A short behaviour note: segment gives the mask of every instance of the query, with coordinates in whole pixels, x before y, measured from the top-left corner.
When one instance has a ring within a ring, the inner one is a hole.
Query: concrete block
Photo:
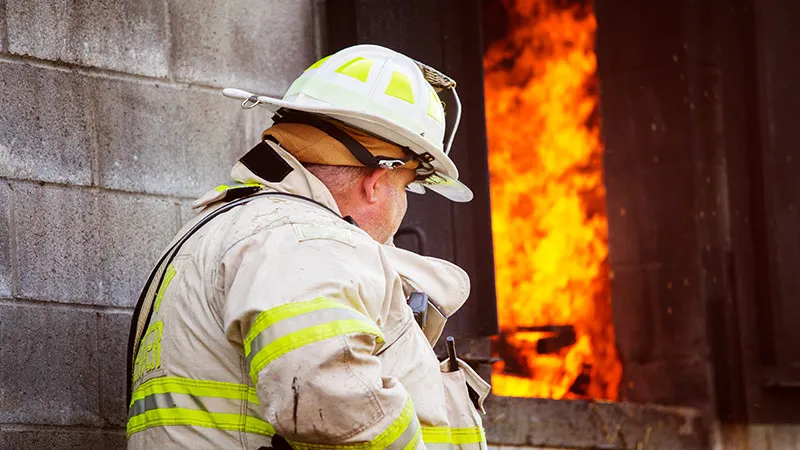
[[[581,449],[573,448],[567,449],[563,448],[557,449],[550,447],[547,448],[543,447],[521,446],[492,445],[490,443],[488,446],[488,450],[579,450]]]
[[[194,0],[170,0],[170,7],[173,44],[173,73],[176,78],[184,81],[229,87],[239,87],[273,95],[282,95],[294,79],[315,60],[312,1],[252,0],[233,2],[206,2],[201,9]]]
[[[91,81],[93,88],[93,107],[97,121],[99,165],[99,185],[123,190],[189,197],[196,197],[217,185],[229,182],[229,171],[236,159],[252,147],[257,142],[246,142],[248,122],[247,114],[263,115],[265,122],[268,117],[264,111],[245,111],[235,102],[230,102],[220,95],[194,90],[178,89],[156,85],[97,79]]]
[[[124,450],[126,446],[126,439],[123,431],[116,431],[101,430],[93,431],[62,429],[7,429],[0,425],[0,448],[7,449],[48,449],[71,450]]]
[[[105,422],[105,426],[124,427],[127,419],[126,391],[126,372],[128,352],[127,353],[128,338],[132,314],[105,314],[100,317],[98,335],[102,344],[98,351],[100,378],[100,416]]]
[[[93,157],[90,143],[89,122],[85,115],[86,95],[84,82],[79,75],[20,64],[0,63],[0,154],[0,176],[22,179],[26,179],[85,185],[91,184],[91,170]]]
[[[99,397],[97,358],[98,335],[96,313],[60,308],[51,308],[17,305],[6,303],[0,305],[0,363],[0,422],[61,425],[82,425],[95,426],[99,424],[98,407]]]
[[[12,276],[13,272],[12,268],[11,251],[12,241],[10,223],[10,207],[11,191],[8,183],[0,183],[0,298],[10,298],[13,292],[12,281]]]
[[[7,33],[6,18],[4,13],[0,18],[0,52],[7,52],[7,42],[8,38]],[[0,11],[5,11],[5,0],[0,0]]]
[[[598,402],[489,396],[485,404],[487,413],[483,421],[488,442],[495,446],[503,446],[542,449],[556,448],[563,449],[600,449],[633,450],[646,448],[664,450],[697,450],[709,448],[701,443],[704,430],[699,411],[686,408],[676,408],[651,405],[610,402]]]
[[[143,196],[134,196],[117,193],[105,193],[98,196],[97,222],[96,229],[100,232],[102,257],[98,268],[101,272],[101,303],[119,306],[133,307],[138,299],[141,289],[154,265],[178,229],[178,218],[175,201],[166,199]]]
[[[198,214],[200,210],[192,208],[192,201],[183,201],[179,203],[180,222],[181,226],[186,223],[192,219]]]
[[[44,300],[132,307],[151,268],[177,228],[177,215],[175,202],[168,199],[76,188],[20,184],[14,185],[14,210],[17,232],[20,297]]]
[[[65,0],[5,0],[9,43],[9,52],[48,60],[65,62],[136,74],[158,77],[166,77],[168,73],[168,48],[166,10],[164,0],[121,1],[111,0],[92,1],[88,0],[71,1]]]
[[[800,448],[800,426],[785,424],[773,425],[770,431],[772,447],[770,448],[779,449],[795,449]]]

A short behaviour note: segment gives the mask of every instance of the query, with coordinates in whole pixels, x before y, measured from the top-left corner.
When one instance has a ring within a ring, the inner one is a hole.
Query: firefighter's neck
[[[407,206],[406,186],[414,179],[414,171],[407,169],[397,169],[390,171],[383,169],[366,170],[343,189],[341,187],[330,189],[343,216],[350,216],[375,240],[381,243],[389,243],[399,227],[406,212]]]

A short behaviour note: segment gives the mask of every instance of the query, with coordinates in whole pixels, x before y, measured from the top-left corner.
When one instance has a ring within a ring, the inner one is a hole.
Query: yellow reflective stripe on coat
[[[324,297],[320,297],[313,300],[284,304],[260,313],[253,323],[244,341],[244,352],[249,364],[251,380],[256,383],[258,373],[277,358],[295,349],[333,337],[356,333],[363,333],[375,336],[378,343],[383,341],[382,331],[367,316],[346,305]]]
[[[422,437],[418,420],[410,398],[406,403],[398,418],[393,422],[382,432],[369,442],[364,442],[349,444],[332,445],[322,444],[311,444],[300,442],[290,441],[292,448],[299,450],[355,450],[378,449],[401,450],[415,449],[418,445]]]
[[[170,264],[167,268],[161,285],[159,288],[154,305],[154,312],[158,313],[162,300],[167,288],[177,272],[173,264]]]
[[[129,408],[127,431],[128,436],[140,431],[159,426],[193,426],[251,433],[269,436],[274,435],[274,428],[268,423],[257,416],[258,399],[255,389],[249,386],[233,383],[204,380],[196,380],[177,377],[161,377],[146,381],[134,390]],[[241,414],[244,409],[249,414]]]
[[[477,426],[473,427],[460,428],[438,427],[422,427],[422,438],[425,444],[451,444],[458,445],[480,443],[485,442],[485,435],[482,427]]]
[[[243,183],[237,183],[231,186],[223,184],[215,187],[214,190],[220,193],[223,193],[228,190],[246,187],[261,186],[265,186],[261,183],[255,182],[247,182]]]

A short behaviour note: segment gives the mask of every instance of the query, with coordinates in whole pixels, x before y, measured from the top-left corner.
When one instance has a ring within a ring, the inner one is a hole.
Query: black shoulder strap
[[[193,234],[216,217],[260,197],[275,196],[289,197],[311,203],[324,209],[339,217],[337,213],[326,206],[309,198],[292,194],[276,192],[258,192],[247,196],[236,199],[218,208],[204,217],[182,236],[163,254],[158,263],[151,273],[141,293],[133,313],[128,345],[127,386],[127,400],[129,404],[132,394],[134,365],[144,331],[152,316],[154,301],[158,291],[163,282],[166,269],[172,261],[180,248]],[[154,280],[159,280],[155,284]]]

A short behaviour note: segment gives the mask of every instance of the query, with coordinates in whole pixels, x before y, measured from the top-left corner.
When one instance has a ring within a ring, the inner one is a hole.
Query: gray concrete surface
[[[48,70],[24,64],[7,64],[0,64],[0,157],[0,176],[12,178],[45,181],[75,185],[91,185],[93,154],[90,133],[91,125],[86,117],[87,105],[86,80],[77,74],[58,70]]]
[[[6,16],[4,13],[0,18],[0,52],[7,52],[7,37]],[[0,0],[0,11],[5,11],[5,0]]]
[[[98,346],[97,317],[95,312],[71,308],[53,308],[46,305],[10,304],[0,304],[0,359],[4,362],[0,367],[0,421],[31,424],[97,426],[102,424],[99,408]]]
[[[178,205],[170,199],[98,190],[56,186],[40,186],[28,183],[14,183],[13,215],[16,228],[19,281],[18,298],[126,307],[133,307],[141,286],[155,261],[178,227]]]
[[[89,1],[0,0],[0,362],[0,448],[124,449],[126,347],[131,311],[148,271],[181,223],[192,216],[191,199],[227,179],[232,162],[254,145],[270,117],[265,111],[242,111],[237,102],[220,96],[220,89],[230,84],[280,96],[291,80],[315,60],[311,0],[286,1],[200,2],[195,0]]]
[[[12,275],[11,256],[10,239],[0,239],[0,298],[7,298],[12,296]],[[7,183],[0,183],[0,236],[10,236],[11,229],[10,226],[10,220],[11,208],[10,204],[11,192]]]
[[[259,0],[248,0],[232,2],[212,2],[199,9],[195,0],[172,0],[170,6],[175,19],[170,23],[175,44],[173,52],[175,77],[182,81],[242,88],[265,94],[282,95],[292,81],[308,66],[305,62],[314,60],[311,1]]]
[[[121,432],[114,432],[106,430],[89,430],[62,428],[53,428],[41,427],[37,428],[21,427],[0,427],[0,448],[7,449],[48,449],[71,450],[94,450],[125,449],[125,435]]]
[[[89,81],[93,93],[91,105],[97,137],[98,155],[98,184],[103,187],[129,191],[195,197],[217,184],[228,181],[228,173],[234,161],[251,145],[246,139],[244,123],[247,116],[260,112],[243,110],[236,101],[222,97],[219,93],[176,88],[156,83],[149,84],[114,80],[96,79]]]
[[[645,448],[663,450],[699,450],[706,449],[707,434],[699,411],[688,408],[673,408],[654,405],[566,400],[512,398],[491,396],[486,404],[487,416],[484,422],[488,442],[492,444],[530,448],[555,448],[637,450]]]
[[[55,0],[6,0],[6,20],[8,31],[8,49],[10,53],[39,59],[71,63],[116,71],[163,78],[168,75],[170,42],[168,38],[169,20],[167,13],[167,3],[162,0],[143,0],[132,2],[113,0]]]

